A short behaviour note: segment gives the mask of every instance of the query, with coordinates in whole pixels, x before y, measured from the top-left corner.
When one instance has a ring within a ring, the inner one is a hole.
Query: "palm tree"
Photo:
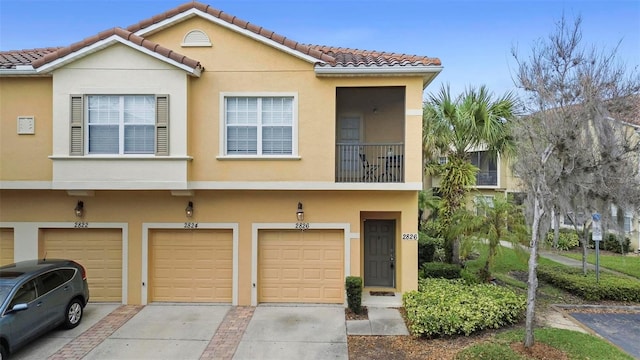
[[[448,86],[443,85],[438,93],[430,96],[424,105],[423,120],[423,152],[428,163],[427,171],[431,173],[438,172],[442,175],[440,191],[442,201],[439,213],[445,227],[449,225],[453,214],[465,203],[467,191],[475,184],[476,167],[471,164],[469,152],[476,148],[485,148],[489,155],[495,157],[499,154],[507,157],[514,153],[515,149],[514,141],[510,134],[510,121],[516,114],[517,98],[510,92],[496,99],[485,85],[478,88],[469,88],[456,98],[452,97]],[[459,262],[458,256],[454,252],[456,239],[446,238],[446,248],[447,256],[451,262]],[[438,155],[446,155],[449,161],[441,166],[433,165]]]
[[[523,238],[527,239],[527,229],[521,207],[515,205],[512,199],[506,196],[495,196],[492,201],[480,201],[477,206],[481,213],[476,215],[465,209],[461,209],[457,211],[454,217],[454,226],[449,228],[449,232],[454,236],[463,236],[466,240],[479,239],[488,245],[488,255],[484,265],[479,271],[479,278],[488,283],[492,278],[491,271],[494,260],[500,248],[499,246],[502,241],[506,241],[514,244],[513,248],[518,249],[519,240]],[[465,241],[469,246],[473,241]]]

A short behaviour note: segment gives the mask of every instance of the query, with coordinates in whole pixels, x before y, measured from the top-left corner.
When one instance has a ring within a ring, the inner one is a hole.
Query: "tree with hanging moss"
[[[572,25],[563,16],[547,39],[535,43],[528,56],[521,56],[514,47],[513,52],[517,65],[515,82],[526,94],[524,105],[529,115],[516,120],[513,134],[517,135],[518,151],[514,167],[527,191],[531,226],[530,254],[528,277],[528,290],[524,346],[534,346],[534,332],[538,250],[541,234],[547,231],[543,226],[551,211],[559,211],[565,214],[574,214],[573,221],[576,231],[580,230],[583,253],[583,267],[585,271],[589,229],[591,225],[591,214],[598,212],[607,218],[612,205],[625,209],[640,210],[640,176],[638,162],[640,155],[640,140],[637,133],[623,120],[637,117],[640,100],[640,74],[635,70],[627,69],[616,56],[616,49],[609,51],[582,45],[581,18],[577,18]]]

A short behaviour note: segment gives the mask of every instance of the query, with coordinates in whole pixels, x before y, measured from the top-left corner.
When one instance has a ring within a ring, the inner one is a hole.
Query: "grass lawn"
[[[507,274],[511,271],[528,271],[528,265],[529,255],[527,251],[512,249],[500,246],[491,268],[492,275],[498,279],[512,286],[526,289],[527,284],[514,279]],[[471,272],[475,273],[484,266],[488,255],[488,245],[481,244],[477,248],[479,255],[477,259],[471,260],[466,262],[466,269]],[[539,257],[538,264],[545,264],[552,265],[557,263],[545,258]]]
[[[607,342],[594,336],[578,332],[561,329],[545,328],[535,329],[535,338],[536,342],[548,345],[565,353],[569,359],[590,359],[594,360],[598,359],[615,360],[619,359],[632,360],[633,358]],[[524,336],[524,330],[518,329],[497,334],[493,340],[478,343],[464,350],[457,354],[456,359],[462,360],[481,359],[528,359],[509,347],[513,343],[522,343]]]
[[[600,266],[626,274],[640,279],[640,257],[632,255],[623,256],[621,255],[608,255],[600,254],[599,261]],[[567,257],[582,261],[582,254],[571,252],[561,252],[560,254]],[[587,263],[595,264],[595,253],[589,253],[587,259]]]

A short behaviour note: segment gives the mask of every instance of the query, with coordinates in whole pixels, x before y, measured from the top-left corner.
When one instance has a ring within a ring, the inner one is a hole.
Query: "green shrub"
[[[361,301],[362,295],[362,279],[359,277],[351,276],[346,277],[345,285],[347,296],[347,301],[349,309],[355,313],[360,314],[362,310],[362,305]]]
[[[622,236],[618,236],[612,233],[609,233],[603,236],[603,241],[601,241],[600,248],[602,250],[610,251],[622,254],[628,253],[630,249],[630,241],[629,237],[625,237],[622,240]],[[590,248],[595,249],[595,242],[592,238],[592,233],[590,233],[589,240],[589,244]]]
[[[481,282],[477,272],[472,271],[469,269],[465,268],[460,271],[461,277],[465,283],[470,284],[480,284]]]
[[[418,249],[418,266],[421,267],[423,263],[430,262],[434,262],[434,256],[438,248],[438,247],[442,247],[443,239],[429,236],[424,232],[419,232]]]
[[[433,337],[460,334],[468,335],[474,332],[489,328],[498,328],[515,323],[522,319],[526,304],[525,297],[517,294],[508,288],[487,284],[467,284],[461,279],[452,280],[442,279],[420,279],[419,284],[419,290],[408,292],[403,295],[403,304],[406,311],[411,333],[416,336]]]
[[[427,262],[422,264],[419,273],[419,278],[438,278],[453,279],[461,277],[461,267],[456,264],[451,264],[439,262]]]
[[[603,272],[600,273],[599,282],[597,283],[594,271],[589,271],[586,277],[584,276],[581,269],[564,266],[556,266],[540,265],[538,268],[538,278],[556,287],[564,289],[573,294],[590,301],[610,300],[617,301],[627,301],[640,302],[640,281]]]
[[[560,229],[559,233],[558,242],[558,249],[566,251],[574,248],[580,246],[579,236],[572,230],[564,229]],[[551,231],[547,233],[546,240],[547,244],[552,245],[554,237],[554,233],[555,232]]]

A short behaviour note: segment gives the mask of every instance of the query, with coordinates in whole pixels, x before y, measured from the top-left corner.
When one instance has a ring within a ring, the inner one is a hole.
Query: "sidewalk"
[[[582,261],[567,257],[560,254],[554,251],[546,250],[539,249],[539,256],[543,257],[566,266],[582,268]],[[626,277],[629,277],[629,275],[625,274],[609,269],[600,266],[600,271],[602,271]],[[505,241],[501,241],[500,245],[507,248],[512,248],[514,247],[512,243]],[[588,263],[586,265],[589,270],[595,270],[595,265]],[[530,248],[520,245],[521,249],[528,252]]]

